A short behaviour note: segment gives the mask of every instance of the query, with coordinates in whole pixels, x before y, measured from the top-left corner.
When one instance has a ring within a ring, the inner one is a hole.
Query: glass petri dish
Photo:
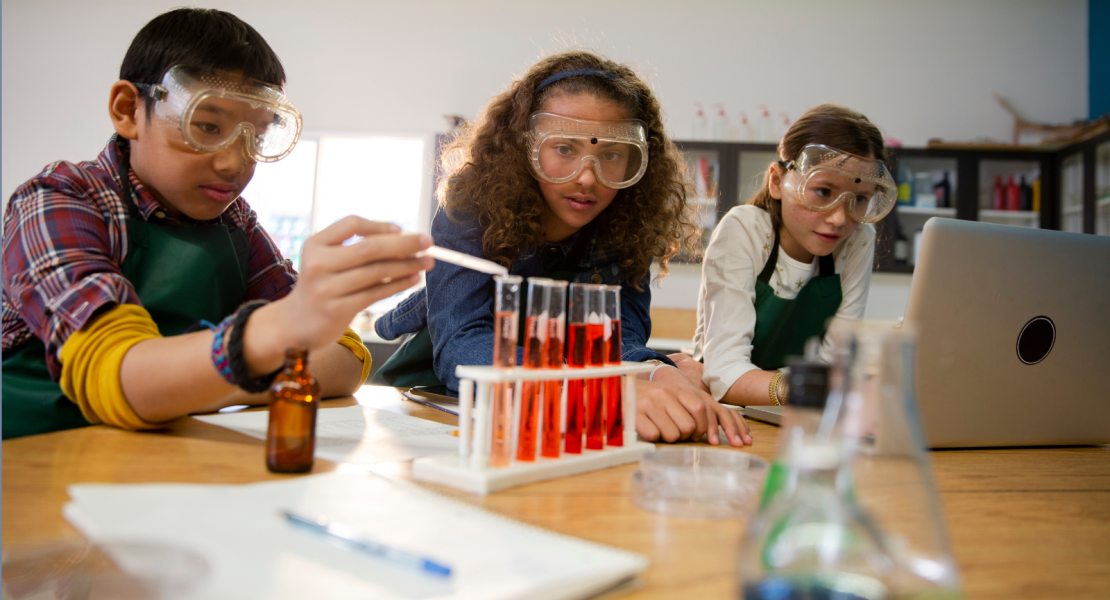
[[[646,510],[674,517],[708,519],[728,519],[744,517],[754,510],[769,467],[767,461],[742,451],[708,447],[684,446],[657,449],[641,456],[640,469],[633,474],[631,495],[634,504]]]
[[[3,554],[2,577],[2,596],[3,600],[30,598],[37,600],[94,600],[98,599],[129,600],[180,599],[187,598],[207,581],[210,569],[208,563],[201,555],[186,549],[170,545],[136,542],[112,542],[99,545],[77,542],[58,542],[24,547],[5,548]]]

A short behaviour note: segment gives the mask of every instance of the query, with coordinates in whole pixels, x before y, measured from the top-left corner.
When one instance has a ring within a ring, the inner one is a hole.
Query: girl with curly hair
[[[719,443],[718,423],[734,447],[752,442],[748,428],[738,414],[712,400],[701,382],[701,365],[682,355],[665,356],[648,349],[651,262],[657,258],[665,275],[669,259],[695,242],[695,226],[689,215],[682,157],[665,133],[659,103],[646,83],[631,68],[583,51],[569,51],[540,60],[504,92],[492,98],[476,120],[465,125],[445,147],[440,155],[444,173],[436,193],[440,204],[431,226],[438,245],[499,262],[515,275],[621,285],[622,358],[627,361],[657,362],[655,372],[637,382],[637,432],[646,439],[672,441],[708,436],[710,443]],[[375,382],[398,386],[446,384],[448,390],[457,391],[456,365],[491,363],[494,330],[489,276],[442,262],[427,275],[427,286],[375,322],[375,330],[386,340],[413,333],[375,377]]]
[[[704,380],[715,400],[736,405],[784,404],[788,391],[782,370],[788,356],[801,356],[810,337],[824,338],[831,321],[861,319],[867,298],[876,236],[874,225],[891,211],[897,196],[894,180],[884,164],[886,151],[880,130],[863,115],[841,106],[827,104],[812,108],[793,124],[779,144],[779,161],[769,164],[764,187],[750,204],[734,207],[720,221],[705,252],[695,335],[695,356],[704,359]],[[821,344],[819,355],[827,363],[833,354],[829,338]]]

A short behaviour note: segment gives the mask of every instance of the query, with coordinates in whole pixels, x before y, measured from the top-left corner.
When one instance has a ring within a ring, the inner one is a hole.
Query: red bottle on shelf
[[[1020,190],[1019,186],[1015,184],[1013,175],[1010,174],[1006,188],[1006,205],[1005,209],[1015,211],[1020,210]]]
[[[993,188],[993,197],[992,208],[995,210],[1003,210],[1006,208],[1005,197],[1005,188],[1002,182],[1001,175],[997,175],[995,181]]]

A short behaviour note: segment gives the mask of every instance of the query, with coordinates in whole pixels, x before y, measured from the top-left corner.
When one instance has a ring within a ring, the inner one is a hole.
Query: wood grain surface
[[[930,454],[954,554],[963,578],[968,599],[1110,599],[1110,447],[1085,447],[940,451]],[[186,417],[160,433],[133,433],[100,426],[3,441],[2,541],[5,548],[62,540],[82,538],[61,516],[69,484],[98,482],[133,483],[168,482],[229,484],[281,479],[265,470],[263,441]],[[705,521],[665,517],[638,509],[630,500],[630,478],[636,465],[625,466],[514,488],[482,498],[429,484],[438,493],[536,526],[648,555],[652,565],[625,597],[640,599],[736,599],[734,565],[745,520]],[[455,416],[406,401],[392,388],[365,387],[357,396],[358,403],[454,425]],[[770,460],[773,456],[778,428],[752,421],[755,445],[747,451]],[[384,475],[408,477],[410,462],[376,464],[372,469]],[[335,470],[336,464],[318,460],[313,473]],[[324,407],[352,405],[357,398],[326,401]]]

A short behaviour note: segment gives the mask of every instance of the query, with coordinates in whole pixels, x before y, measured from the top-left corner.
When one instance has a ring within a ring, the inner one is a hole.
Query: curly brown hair
[[[667,262],[681,250],[694,251],[698,235],[687,197],[688,191],[684,157],[665,133],[660,106],[648,85],[629,67],[580,50],[559,53],[540,60],[511,84],[506,91],[493,97],[476,119],[463,125],[444,146],[439,157],[444,172],[436,190],[438,201],[453,221],[460,222],[456,215],[465,215],[476,220],[483,233],[483,250],[486,257],[509,267],[525,250],[545,243],[543,220],[547,207],[529,161],[530,146],[526,138],[530,116],[543,108],[547,99],[558,95],[590,94],[613,102],[634,118],[645,122],[648,134],[648,166],[641,180],[631,187],[619,190],[613,201],[596,220],[604,233],[596,238],[609,251],[614,253],[626,276],[625,282],[639,290],[653,259],[660,259],[661,277],[668,272]],[[553,75],[574,69],[593,69],[616,74],[618,79],[574,75],[552,83],[536,94],[536,85]]]
[[[778,146],[778,154],[782,161],[795,161],[808,144],[821,144],[854,155],[874,158],[889,163],[888,153],[881,132],[866,116],[843,106],[832,104],[822,104],[807,111],[790,127]],[[765,181],[763,187],[750,202],[770,213],[774,227],[777,231],[783,227],[782,212],[782,201],[771,196],[769,182]]]

